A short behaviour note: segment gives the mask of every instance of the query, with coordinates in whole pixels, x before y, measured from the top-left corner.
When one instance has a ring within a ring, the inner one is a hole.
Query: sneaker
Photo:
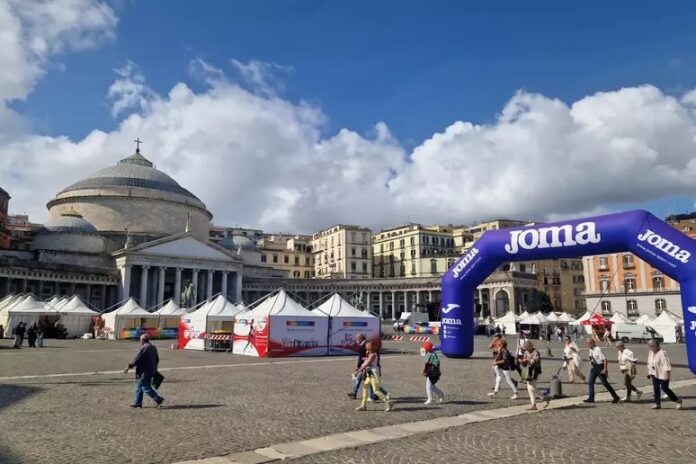
[[[367,407],[363,405],[361,405],[357,407],[356,406],[355,411],[366,411],[367,409]]]
[[[545,401],[544,407],[543,408],[544,410],[548,408],[550,404],[551,398],[552,397],[546,397],[544,401]]]
[[[528,409],[527,407],[527,411],[536,411],[537,409],[536,405],[531,405]]]
[[[162,405],[164,401],[164,398],[162,397],[160,397],[159,400],[156,401],[157,407],[158,408],[160,408]]]
[[[650,408],[654,410],[661,409],[661,405],[657,404],[655,404]]]
[[[486,395],[490,397],[495,397],[497,393],[498,392],[491,391],[493,392],[490,392]]]
[[[636,393],[637,402],[638,400],[639,402],[643,394],[643,392],[639,390]]]
[[[392,401],[387,401],[385,407],[385,412],[390,412],[392,409],[393,411],[394,403],[393,401]]]
[[[588,399],[590,398],[583,400],[583,403],[595,403],[594,399]]]
[[[429,405],[432,404],[432,400],[430,399],[426,400],[423,404],[425,405]]]
[[[682,402],[680,399],[676,404],[676,408],[677,410],[681,410],[683,405],[682,406]]]
[[[621,398],[621,400],[619,401],[626,402],[630,402],[631,400],[631,398],[626,396],[626,397]]]
[[[517,400],[519,397],[517,393],[516,393],[512,395],[510,399],[513,400]]]
[[[350,399],[354,399],[353,400],[357,398],[357,395],[356,394],[351,392],[352,393],[347,393],[347,395]]]
[[[132,408],[142,408],[142,404],[130,404],[129,407]]]
[[[391,399],[391,397],[389,393],[386,393],[385,397],[387,401],[390,401]]]
[[[369,403],[376,401],[372,398],[368,398],[368,400],[366,401],[371,402]]]
[[[438,398],[438,403],[443,403],[445,400],[445,396],[444,394]]]
[[[615,397],[614,399],[613,397],[612,404],[616,404],[620,402],[620,398],[619,397]]]
[[[668,395],[663,393],[661,396],[661,399],[669,399]]]

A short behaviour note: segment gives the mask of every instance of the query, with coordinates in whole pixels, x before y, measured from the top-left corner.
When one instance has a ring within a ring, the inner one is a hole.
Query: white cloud
[[[145,78],[135,63],[129,61],[119,68],[115,69],[117,78],[109,88],[107,94],[112,103],[112,115],[115,117],[127,110],[136,110],[143,111],[148,109],[150,104],[156,97],[155,92],[146,85]]]
[[[284,88],[284,82],[283,78],[288,74],[293,72],[295,69],[289,66],[281,65],[275,63],[256,60],[251,60],[246,64],[232,58],[231,62],[244,81],[251,86],[254,91],[266,96],[274,96],[281,92]]]

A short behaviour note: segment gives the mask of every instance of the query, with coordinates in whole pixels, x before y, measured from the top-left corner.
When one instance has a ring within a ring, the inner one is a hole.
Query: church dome
[[[119,161],[117,165],[105,168],[86,178],[77,182],[62,190],[61,194],[77,190],[96,189],[115,187],[137,187],[179,194],[198,201],[198,198],[181,186],[173,179],[165,173],[154,168],[153,163],[148,160],[137,150],[134,154]]]
[[[57,218],[49,220],[45,227],[46,230],[52,232],[71,232],[92,233],[96,233],[97,229],[89,222],[84,219],[81,215],[74,213],[65,213],[61,216]]]

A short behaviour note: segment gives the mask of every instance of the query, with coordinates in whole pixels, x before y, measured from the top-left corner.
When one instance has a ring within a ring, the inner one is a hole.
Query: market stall
[[[264,357],[303,356],[322,356],[327,354],[327,338],[329,317],[315,315],[291,299],[283,289],[270,295],[250,311],[243,313],[243,317],[238,317],[234,326],[233,353]]]
[[[82,337],[85,333],[89,332],[91,327],[93,318],[99,314],[99,313],[86,306],[78,295],[74,295],[67,303],[60,305],[59,311],[61,324],[65,327],[68,337]]]
[[[157,316],[143,309],[133,298],[129,298],[125,303],[113,311],[103,314],[104,327],[102,329],[109,339],[137,339],[145,332],[153,338],[157,337],[158,321]]]
[[[682,339],[682,334],[683,320],[668,311],[663,311],[657,317],[645,325],[652,327],[661,337],[662,335],[664,343],[676,343],[677,341]]]
[[[367,340],[375,341],[380,339],[380,322],[378,318],[365,311],[360,310],[349,303],[336,293],[317,308],[311,313],[328,319],[327,341],[328,355],[347,354],[355,354],[359,349],[359,345],[356,339],[357,334],[364,334]]]
[[[501,329],[505,334],[510,335],[517,333],[517,322],[521,319],[513,311],[509,311],[501,317],[494,320],[495,325]]]
[[[59,313],[45,303],[39,301],[32,295],[27,295],[15,299],[4,307],[0,312],[0,325],[4,325],[6,333],[11,333],[12,328],[16,326],[19,322],[23,322],[30,326],[35,323],[40,324],[44,327],[52,327],[59,318]]]
[[[183,315],[180,319],[178,342],[179,349],[203,350],[207,348],[216,350],[231,349],[233,329],[235,324],[235,316],[243,311],[223,296],[219,296],[207,301],[194,311]]]
[[[185,312],[174,300],[170,300],[160,308],[152,313],[154,315],[158,318],[158,338],[172,339],[177,337],[179,325],[182,316]]]

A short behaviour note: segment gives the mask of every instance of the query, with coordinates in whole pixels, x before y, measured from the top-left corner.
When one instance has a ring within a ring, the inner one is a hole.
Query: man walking
[[[357,367],[360,367],[364,362],[366,355],[366,338],[364,334],[361,333],[356,336],[356,340],[359,345],[357,360]],[[359,371],[355,376],[355,378],[352,391],[347,396],[353,399],[356,399],[361,384],[363,380],[364,375],[362,371]],[[374,395],[371,390],[369,390],[370,396]]]
[[[133,408],[142,408],[143,392],[155,401],[159,408],[165,399],[158,395],[152,386],[152,382],[154,377],[157,372],[157,368],[159,361],[157,350],[155,346],[150,343],[150,338],[146,333],[140,336],[141,347],[133,360],[123,372],[127,373],[129,369],[135,367],[136,371],[136,386],[134,403],[129,406]]]
[[[618,403],[620,399],[616,392],[609,383],[607,378],[608,370],[608,363],[600,348],[596,345],[596,341],[593,339],[588,339],[587,344],[590,351],[589,356],[591,367],[588,380],[588,398],[582,401],[585,403],[595,403],[595,382],[598,377],[602,384],[613,397],[613,403]]]
[[[654,404],[651,409],[661,409],[661,398],[660,391],[662,390],[668,397],[672,401],[676,403],[676,409],[682,409],[682,402],[670,388],[669,386],[671,369],[671,365],[668,357],[665,351],[661,349],[659,341],[653,339],[649,343],[649,351],[647,363],[648,373],[648,377],[652,379],[654,394]]]

